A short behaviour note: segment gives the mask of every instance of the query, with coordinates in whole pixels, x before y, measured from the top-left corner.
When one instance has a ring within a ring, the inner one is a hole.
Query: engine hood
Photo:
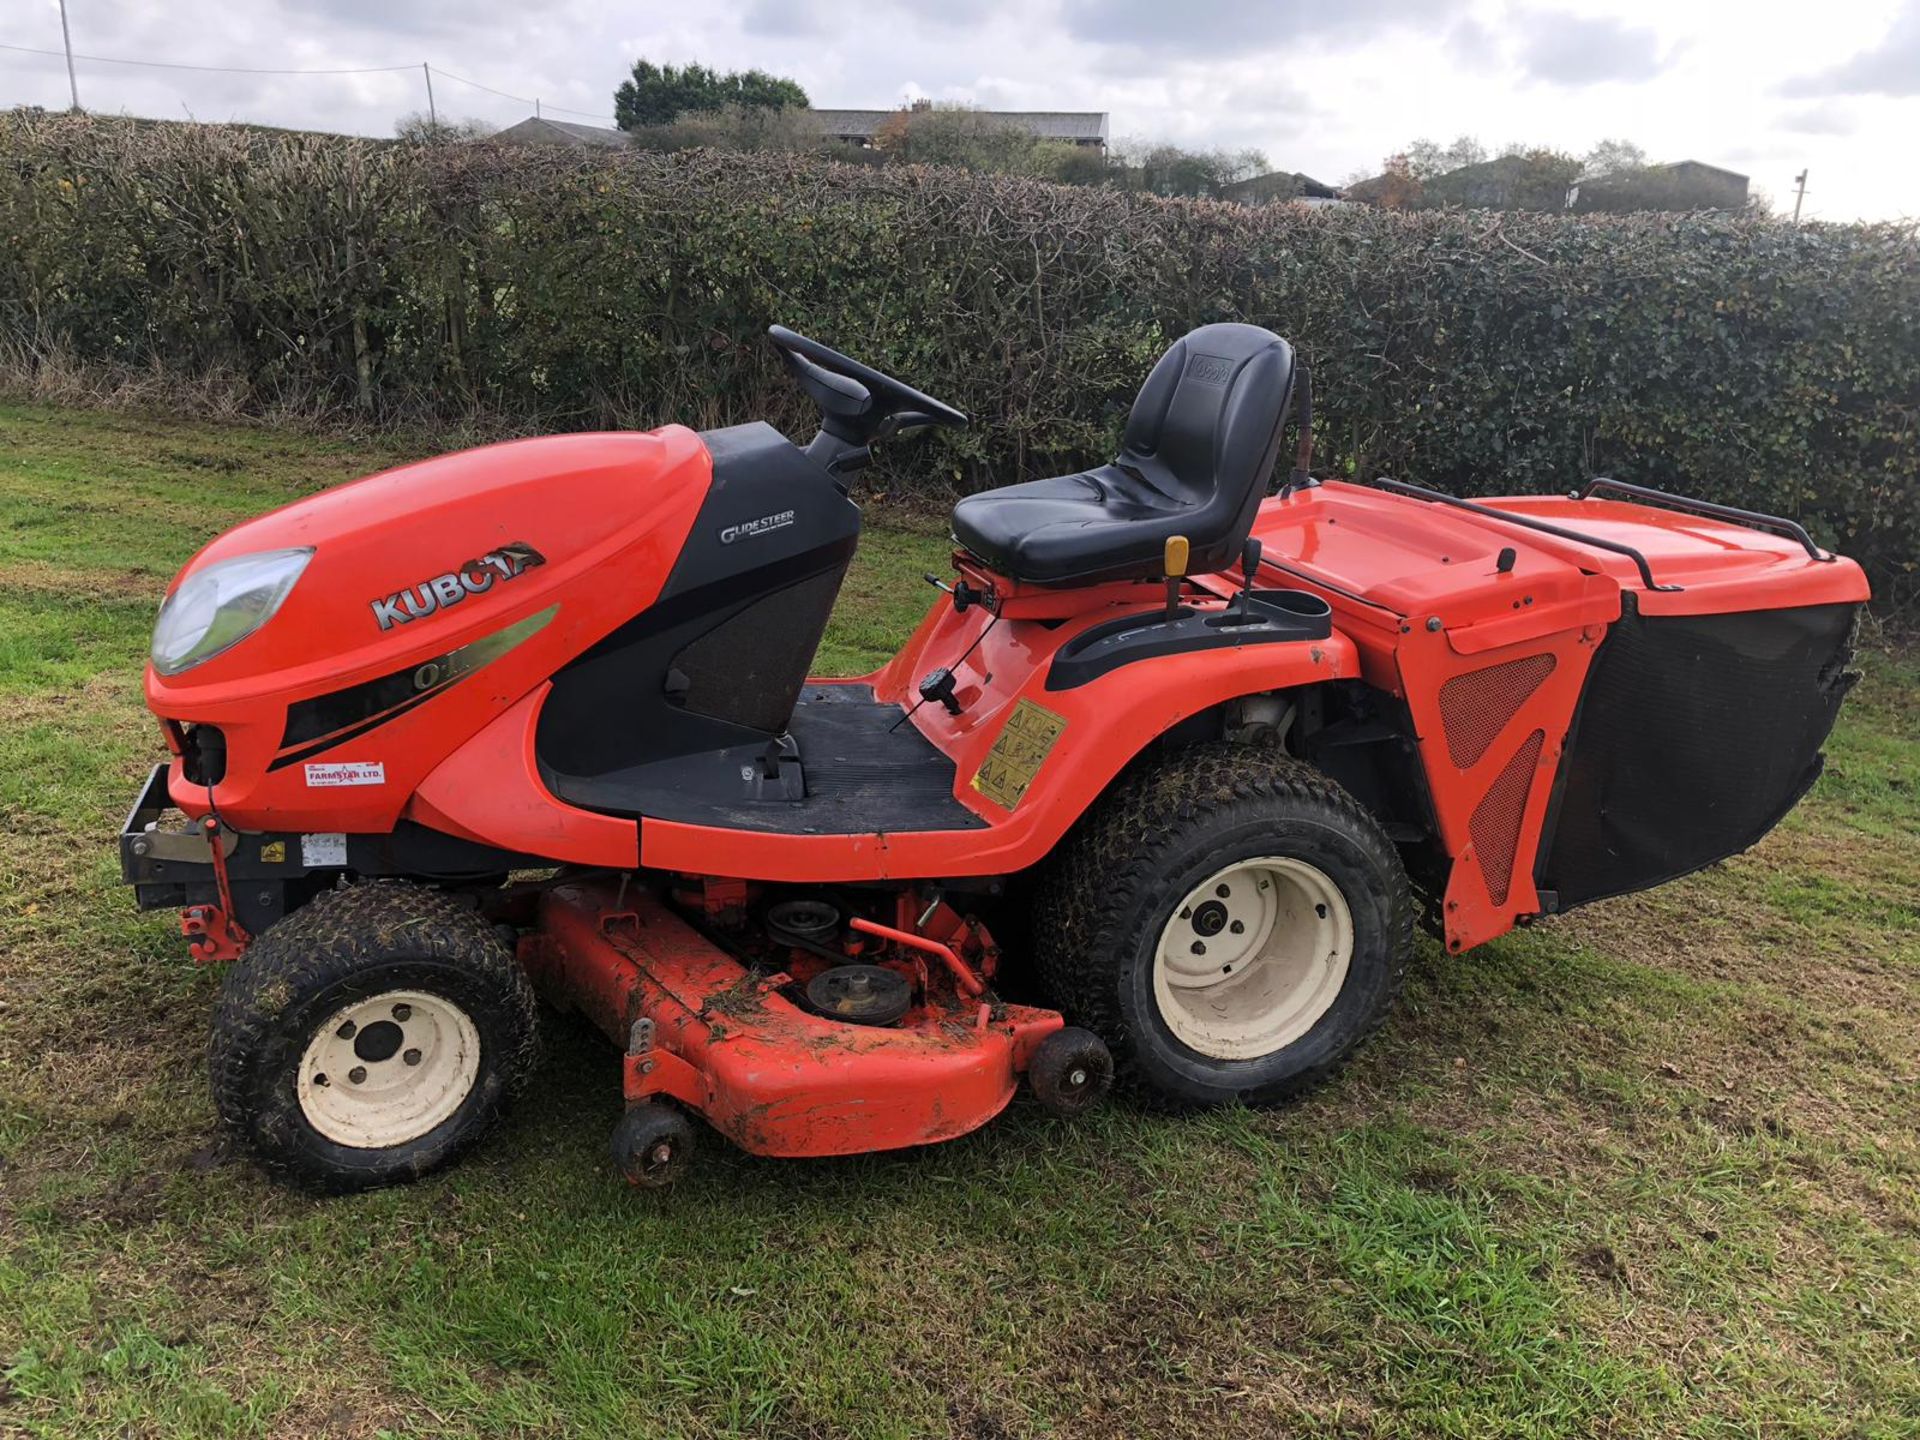
[[[227,651],[174,677],[148,676],[149,698],[223,698],[264,678],[292,689],[389,661],[396,644],[417,638],[440,651],[543,607],[570,582],[648,534],[659,538],[651,562],[605,578],[608,589],[658,588],[711,478],[708,454],[696,433],[675,425],[654,432],[568,435],[509,442],[442,456],[375,474],[297,501],[231,528],[207,544],[175,579],[169,593],[207,564],[257,552],[307,546],[313,557],[274,618]],[[629,613],[638,593],[611,606]]]

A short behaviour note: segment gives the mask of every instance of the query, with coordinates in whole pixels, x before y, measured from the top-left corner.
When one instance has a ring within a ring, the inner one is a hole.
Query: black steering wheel
[[[787,367],[820,410],[823,432],[851,446],[863,447],[906,431],[932,426],[966,427],[970,421],[964,413],[820,343],[776,324],[767,332]]]

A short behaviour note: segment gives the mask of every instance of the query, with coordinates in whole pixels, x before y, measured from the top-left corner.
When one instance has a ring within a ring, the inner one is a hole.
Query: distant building
[[[1250,206],[1298,201],[1311,205],[1339,204],[1341,199],[1339,190],[1298,172],[1272,171],[1222,187],[1219,198]]]
[[[1566,203],[1568,209],[1622,211],[1740,210],[1746,206],[1749,196],[1749,176],[1693,160],[1682,160],[1607,175],[1578,177],[1568,189]]]
[[[1657,164],[1595,176],[1578,174],[1577,162],[1549,151],[1505,155],[1416,181],[1401,170],[1350,183],[1341,193],[1347,201],[1401,208],[1456,207],[1493,210],[1659,211],[1738,210],[1748,204],[1748,176],[1693,160]]]
[[[1381,204],[1394,181],[1394,177],[1384,173],[1348,183],[1341,191],[1342,196],[1347,202],[1374,205]]]
[[[514,144],[541,144],[574,147],[624,148],[628,143],[627,133],[619,129],[537,117],[531,117],[487,137],[492,142]]]
[[[1036,138],[1104,151],[1108,145],[1109,118],[1106,112],[1025,112],[980,110],[972,113],[1024,131]],[[852,110],[848,109],[817,109],[812,112],[827,137],[862,148],[871,148],[881,127],[904,112],[897,109]],[[915,101],[908,112],[932,109],[931,101]]]
[[[972,111],[981,117],[1026,131],[1037,138],[1105,152],[1108,140],[1108,115],[1103,112],[1018,112]],[[626,130],[537,117],[530,117],[487,138],[500,143],[619,148],[629,143]],[[930,102],[918,101],[908,110],[812,110],[806,113],[820,126],[823,137],[864,148],[871,148],[880,129],[888,121],[908,112],[931,109]]]
[[[1504,155],[1458,168],[1426,180],[1422,188],[1423,204],[1492,210],[1557,210],[1563,208],[1567,188],[1578,168],[1578,161],[1546,152]]]

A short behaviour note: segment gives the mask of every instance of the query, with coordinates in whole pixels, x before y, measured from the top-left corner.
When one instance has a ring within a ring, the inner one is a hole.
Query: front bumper
[[[169,764],[155,765],[133,803],[118,838],[122,880],[133,887],[140,910],[182,909],[219,905],[221,899],[213,845],[219,843],[232,893],[232,918],[254,935],[279,919],[287,909],[287,884],[311,874],[301,842],[308,837],[249,833],[219,827],[216,840],[175,812],[175,824],[165,823],[173,805],[168,788]]]
[[[319,890],[331,887],[344,876],[395,877],[445,884],[496,882],[513,870],[547,865],[549,861],[471,842],[404,820],[386,833],[238,831],[221,824],[216,830],[231,896],[230,917],[255,936]],[[155,765],[132,804],[118,839],[122,880],[133,887],[140,910],[222,906],[218,870],[208,833],[179,813],[169,793],[169,764]]]

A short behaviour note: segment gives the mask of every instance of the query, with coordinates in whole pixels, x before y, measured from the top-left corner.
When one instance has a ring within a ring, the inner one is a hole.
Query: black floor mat
[[[955,769],[950,759],[903,719],[899,706],[876,702],[869,685],[808,685],[800,695],[790,726],[806,784],[805,799],[745,798],[740,778],[742,763],[751,764],[758,750],[728,750],[657,763],[590,780],[565,780],[555,789],[573,803],[616,814],[765,833],[844,834],[984,828],[987,823],[954,798]]]
[[[954,765],[910,723],[902,723],[903,713],[897,706],[877,703],[867,685],[807,686],[799,701],[789,730],[799,747],[808,793],[806,807],[869,807],[892,822],[884,826],[850,824],[835,831],[848,834],[863,828],[906,829],[959,828],[942,820],[960,817],[962,825],[983,823],[953,799]]]

